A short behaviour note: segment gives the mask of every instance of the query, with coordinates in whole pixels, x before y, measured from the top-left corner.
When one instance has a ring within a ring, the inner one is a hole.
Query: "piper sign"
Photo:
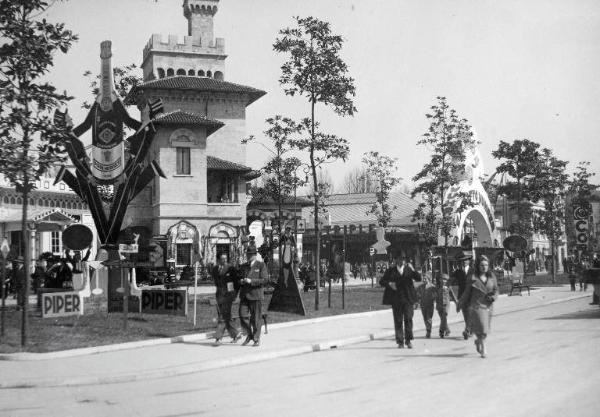
[[[186,316],[188,304],[187,301],[187,290],[142,290],[142,313],[151,314],[168,314]]]
[[[78,292],[64,292],[60,293],[42,293],[42,318],[83,315],[84,303]]]

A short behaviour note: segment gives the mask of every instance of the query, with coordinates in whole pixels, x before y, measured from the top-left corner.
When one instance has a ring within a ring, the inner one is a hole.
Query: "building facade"
[[[29,195],[27,225],[29,237],[29,242],[22,240],[22,212],[23,202],[22,197],[11,185],[8,180],[0,175],[0,239],[6,238],[11,248],[9,258],[14,259],[24,255],[28,244],[30,247],[32,264],[42,253],[49,252],[55,255],[62,255],[65,249],[62,243],[62,232],[68,225],[76,223],[84,224],[95,232],[94,223],[86,204],[63,183],[54,184],[53,171],[36,182],[36,188]],[[92,256],[96,250],[95,239],[92,246]]]
[[[183,13],[188,23],[188,33],[179,44],[177,36],[171,35],[166,39],[154,33],[143,51],[142,69],[144,76],[143,83],[132,89],[126,99],[126,104],[136,104],[140,110],[142,122],[149,121],[149,112],[146,102],[161,99],[165,112],[153,119],[153,125],[157,132],[148,156],[155,159],[164,171],[166,178],[157,177],[129,206],[126,216],[132,219],[131,226],[146,229],[149,235],[163,239],[166,259],[174,261],[177,267],[191,265],[199,255],[206,263],[214,262],[218,253],[224,252],[236,258],[239,254],[242,232],[246,224],[246,183],[258,175],[246,165],[246,147],[240,142],[246,135],[245,122],[246,108],[266,93],[258,89],[225,81],[225,48],[223,38],[214,38],[213,21],[219,5],[219,0],[185,0],[183,7]]]

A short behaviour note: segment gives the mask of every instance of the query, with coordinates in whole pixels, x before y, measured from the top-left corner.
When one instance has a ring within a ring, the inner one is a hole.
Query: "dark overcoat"
[[[471,330],[476,334],[488,334],[490,330],[491,320],[493,309],[493,302],[497,300],[499,292],[497,280],[494,274],[492,272],[485,283],[478,277],[472,274],[467,277],[467,285],[463,294],[460,298],[458,305],[462,309],[468,309],[471,325]]]
[[[242,272],[242,278],[248,278],[252,281],[249,283],[242,283],[240,291],[240,299],[257,300],[264,300],[264,292],[263,287],[267,284],[269,279],[267,267],[263,262],[257,260],[251,264],[247,263],[243,265]]]
[[[387,269],[380,281],[380,285],[385,287],[382,304],[387,305],[391,305],[399,303],[405,303],[412,304],[416,303],[418,299],[414,285],[414,281],[421,281],[421,275],[413,269],[407,266],[403,267],[402,275],[396,266],[392,267]],[[396,291],[388,286],[390,282],[396,283]]]
[[[222,302],[227,298],[231,298],[235,299],[235,297],[239,288],[239,279],[237,275],[237,272],[234,267],[226,263],[221,270],[219,265],[214,266],[212,270],[212,275],[216,289],[216,296],[217,302]],[[228,283],[232,285],[229,286],[233,286],[233,291],[228,291]]]

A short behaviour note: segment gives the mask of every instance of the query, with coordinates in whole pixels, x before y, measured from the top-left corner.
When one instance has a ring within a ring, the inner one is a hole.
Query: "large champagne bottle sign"
[[[102,41],[101,46],[101,71],[99,95],[96,100],[94,119],[92,126],[92,175],[101,182],[112,183],[123,173],[124,164],[123,120],[120,103],[114,88],[111,60],[111,41]]]

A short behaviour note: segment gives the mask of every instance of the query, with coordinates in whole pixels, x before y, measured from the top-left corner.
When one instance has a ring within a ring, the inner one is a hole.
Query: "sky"
[[[280,29],[293,25],[292,16],[313,16],[331,23],[332,31],[345,39],[341,55],[348,65],[350,75],[355,79],[357,112],[354,117],[340,117],[321,105],[315,113],[325,131],[349,140],[351,152],[348,160],[327,166],[338,190],[346,172],[353,166],[359,166],[363,153],[373,150],[398,158],[398,173],[408,183],[428,159],[429,151],[415,144],[429,126],[425,115],[438,96],[445,96],[452,107],[472,125],[479,141],[486,173],[491,173],[498,162],[490,155],[499,142],[527,138],[553,150],[556,156],[570,162],[571,171],[579,161],[591,161],[591,171],[598,173],[596,182],[600,181],[600,12],[600,2],[596,0],[411,0],[221,0],[215,19],[215,36],[225,38],[227,58],[225,80],[262,89],[268,94],[247,108],[247,132],[260,138],[266,126],[263,120],[276,114],[300,118],[309,116],[310,106],[302,97],[286,97],[278,81],[284,56],[274,53],[272,45]],[[142,50],[152,33],[187,35],[187,24],[182,12],[183,0],[72,0],[53,4],[46,14],[50,20],[63,22],[80,37],[67,55],[58,55],[48,77],[53,84],[77,98],[68,105],[76,124],[84,119],[85,113],[79,106],[90,98],[89,81],[82,76],[85,70],[99,70],[99,43],[106,39],[112,40],[113,65],[141,64]],[[255,169],[261,166],[267,155],[259,145],[249,145],[247,164]],[[133,117],[139,117],[137,110],[131,107]]]

